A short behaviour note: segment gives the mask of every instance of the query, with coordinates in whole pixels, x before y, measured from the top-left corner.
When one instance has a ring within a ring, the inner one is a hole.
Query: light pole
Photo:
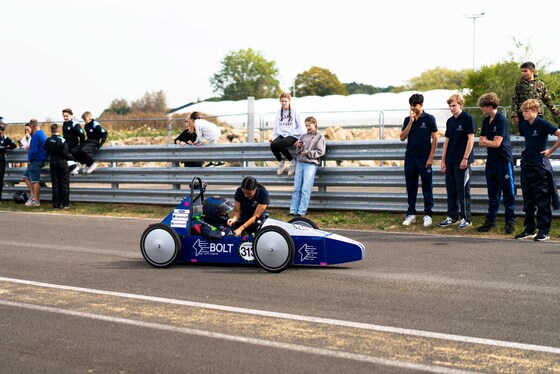
[[[483,17],[486,14],[483,12],[480,13],[468,14],[465,15],[466,18],[472,19],[473,23],[473,69],[473,73],[475,70],[475,25],[476,19]]]

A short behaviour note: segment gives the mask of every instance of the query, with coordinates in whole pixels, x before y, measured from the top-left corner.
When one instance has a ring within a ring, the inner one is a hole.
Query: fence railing
[[[71,177],[71,201],[176,205],[188,192],[188,185],[194,176],[199,176],[208,183],[208,194],[218,194],[232,199],[235,190],[244,176],[253,176],[269,190],[272,208],[289,208],[294,177],[276,175],[276,164],[269,147],[269,143],[240,143],[195,147],[181,147],[173,145],[153,146],[110,146],[101,148],[95,157],[100,166],[91,174],[81,174]],[[327,143],[327,152],[315,178],[316,191],[312,194],[310,209],[354,210],[398,212],[406,212],[407,204],[403,166],[405,143],[392,140],[372,141],[333,141]],[[484,213],[487,209],[486,185],[483,161],[486,157],[486,150],[475,145],[475,161],[471,177],[472,213]],[[7,155],[8,166],[5,173],[3,199],[10,199],[15,191],[26,190],[22,177],[25,167],[16,165],[26,162],[27,152],[15,149]],[[443,214],[446,210],[446,199],[444,175],[436,162],[434,169],[434,186],[435,212]],[[184,167],[180,164],[185,161],[226,161],[227,167]],[[524,140],[515,136],[512,140],[514,158],[519,160]],[[521,214],[522,200],[520,194],[519,167],[515,165],[514,172],[518,195],[517,210]],[[52,191],[47,187],[42,189],[41,200],[50,200]],[[42,169],[42,179],[50,185],[49,168]],[[421,192],[418,197],[417,209],[421,212],[423,205]],[[442,147],[440,143],[436,153],[436,160],[440,160]],[[357,166],[353,161],[371,164],[367,166]],[[554,173],[560,177],[559,167]]]

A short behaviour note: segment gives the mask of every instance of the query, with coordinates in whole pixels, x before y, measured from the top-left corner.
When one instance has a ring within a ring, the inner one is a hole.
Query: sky
[[[381,87],[402,85],[426,71],[439,66],[455,70],[473,68],[473,30],[475,35],[475,68],[508,60],[511,54],[547,66],[549,71],[560,70],[560,37],[557,27],[557,12],[551,11],[549,1],[486,1],[476,0],[452,2],[442,0],[369,2],[362,0],[328,1],[285,0],[272,2],[266,1],[108,0],[27,0],[23,1],[3,1],[0,6],[0,114],[7,123],[26,122],[30,119],[60,121],[62,108],[71,107],[78,118],[84,111],[90,111],[97,117],[114,99],[137,100],[147,92],[164,91],[169,108],[215,96],[209,78],[220,70],[222,61],[229,53],[249,48],[260,52],[266,60],[276,62],[282,90],[289,90],[296,75],[316,66],[330,70],[344,83],[355,82]],[[514,39],[530,46],[531,54],[527,56],[515,47]],[[474,21],[469,15],[485,13]]]

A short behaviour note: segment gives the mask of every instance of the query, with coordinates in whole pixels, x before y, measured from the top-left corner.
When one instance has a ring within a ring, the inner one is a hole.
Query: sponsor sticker
[[[196,256],[206,256],[210,255],[213,256],[221,254],[226,254],[231,253],[233,248],[234,244],[230,243],[216,242],[208,242],[202,239],[198,239],[193,245],[193,247]]]

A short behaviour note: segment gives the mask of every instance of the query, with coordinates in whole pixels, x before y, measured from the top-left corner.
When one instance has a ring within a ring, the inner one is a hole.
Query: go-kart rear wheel
[[[285,270],[293,261],[295,253],[295,247],[292,239],[285,229],[275,226],[265,226],[257,235],[253,244],[253,254],[258,264],[267,271],[276,273]]]
[[[142,236],[140,245],[142,254],[145,260],[150,264],[155,267],[161,268],[171,266],[180,255],[181,251],[181,242],[180,238],[174,229],[164,224],[159,223],[151,225],[145,230]]]
[[[296,224],[301,226],[315,229],[319,229],[318,225],[317,225],[310,219],[303,217],[295,217],[289,221],[289,223]]]

